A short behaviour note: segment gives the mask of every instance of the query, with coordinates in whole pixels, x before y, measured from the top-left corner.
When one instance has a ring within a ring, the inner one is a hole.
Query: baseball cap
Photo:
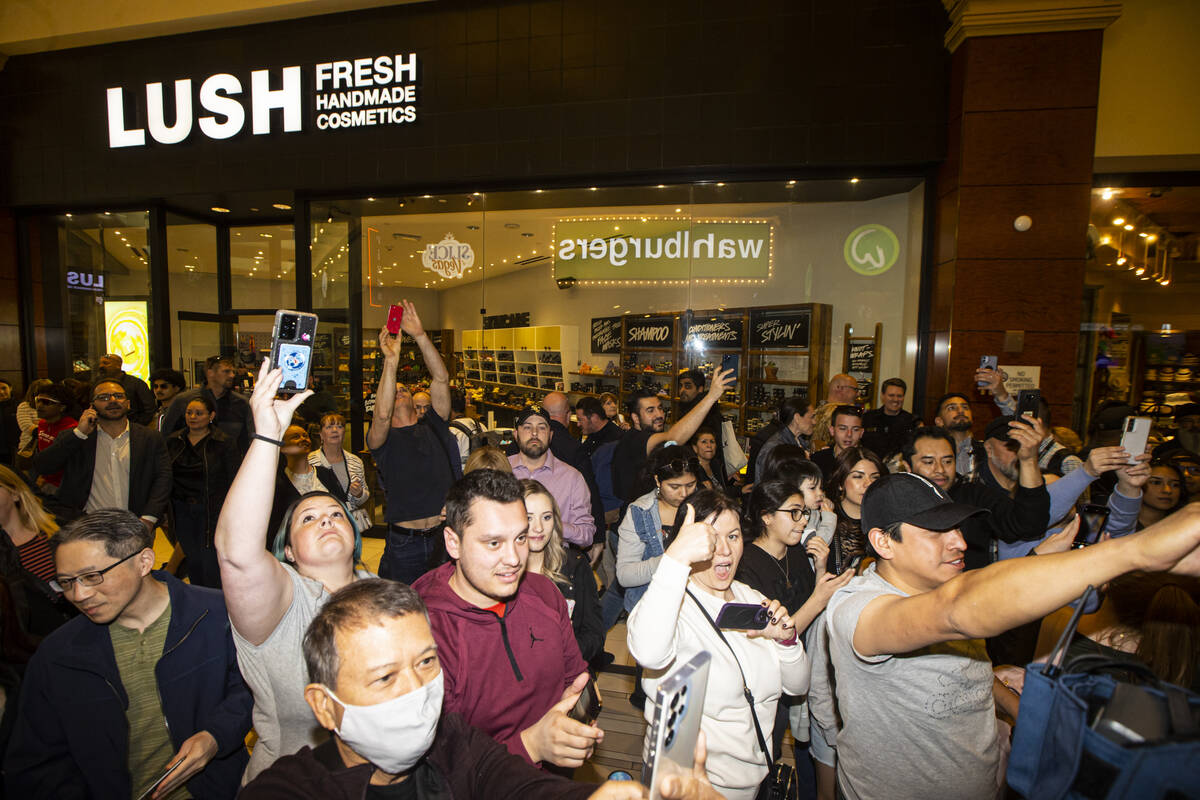
[[[1126,416],[1136,416],[1137,412],[1133,407],[1123,404],[1119,404],[1110,406],[1099,411],[1093,416],[1090,427],[1095,432],[1122,430]]]
[[[1188,403],[1176,406],[1175,405],[1173,417],[1177,420],[1187,416],[1196,416],[1200,415],[1200,403]]]
[[[880,477],[866,490],[861,507],[861,527],[864,533],[876,528],[884,529],[896,522],[908,523],[927,530],[944,531],[957,527],[964,519],[988,512],[984,509],[952,501],[948,495],[927,479],[913,473],[895,473]]]
[[[1003,441],[1009,439],[1009,427],[1015,418],[1010,415],[1003,415],[990,421],[985,428],[984,439],[995,439]]]
[[[550,418],[547,412],[540,407],[534,406],[523,409],[517,416],[514,428],[519,428],[526,421],[532,417],[537,416],[542,417],[549,426]]]

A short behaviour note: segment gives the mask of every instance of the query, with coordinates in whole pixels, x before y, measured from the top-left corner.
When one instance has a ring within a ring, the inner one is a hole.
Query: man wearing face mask
[[[457,714],[443,711],[445,680],[439,651],[421,597],[405,584],[381,579],[361,579],[333,594],[310,625],[302,645],[311,683],[305,688],[305,698],[319,723],[334,734],[326,743],[280,759],[244,788],[240,796],[246,800],[318,800],[385,799],[428,800],[451,797],[455,800],[493,800],[541,798],[590,798],[604,800],[645,797],[645,788],[633,782],[610,782],[598,787],[573,782],[530,766]],[[663,797],[716,798],[706,780],[695,775],[686,781],[674,780]],[[701,757],[697,774],[704,775]]]
[[[171,493],[172,474],[164,439],[160,434],[142,425],[130,425],[129,402],[122,383],[103,379],[92,388],[92,403],[80,416],[78,426],[58,434],[51,446],[34,457],[34,468],[40,475],[63,471],[62,484],[55,498],[55,510],[71,517],[103,508],[125,508],[139,515],[151,531],[164,515]]]

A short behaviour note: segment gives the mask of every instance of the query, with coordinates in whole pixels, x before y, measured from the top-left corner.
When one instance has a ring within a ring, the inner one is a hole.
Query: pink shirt
[[[590,492],[582,475],[577,469],[555,458],[552,452],[547,450],[544,465],[531,471],[522,462],[520,453],[508,457],[514,476],[520,479],[530,478],[539,481],[554,498],[559,507],[563,526],[563,539],[584,548],[591,546],[595,532],[595,523],[591,513],[591,499]]]

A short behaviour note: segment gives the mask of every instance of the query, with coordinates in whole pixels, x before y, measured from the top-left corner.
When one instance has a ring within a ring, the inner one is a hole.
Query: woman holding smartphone
[[[643,688],[653,698],[659,681],[698,652],[707,651],[712,656],[701,724],[710,753],[706,768],[715,789],[730,800],[753,800],[774,756],[767,753],[781,693],[804,695],[808,685],[808,662],[793,621],[779,602],[734,579],[743,554],[741,520],[736,502],[720,492],[704,489],[689,497],[680,509],[669,547],[659,562],[646,593],[628,618],[628,650],[644,669]],[[715,621],[728,602],[761,606],[767,613],[766,628],[755,630],[717,630]],[[647,719],[653,715],[653,706],[647,703]]]
[[[371,573],[356,568],[361,559],[361,538],[345,505],[328,491],[305,492],[282,513],[280,526],[272,533],[272,552],[264,548],[271,508],[265,500],[274,494],[281,439],[297,406],[312,392],[306,391],[281,400],[275,398],[283,373],[264,359],[250,401],[256,431],[219,516],[215,539],[225,598],[242,673],[254,696],[253,722],[258,738],[246,774],[247,782],[281,756],[292,754],[305,745],[316,746],[327,738],[327,732],[320,728],[303,696],[308,680],[301,646],[308,625],[334,591]]]

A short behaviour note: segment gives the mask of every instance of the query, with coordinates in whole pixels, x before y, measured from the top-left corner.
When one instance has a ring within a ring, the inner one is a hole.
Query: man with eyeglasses
[[[186,388],[186,381],[184,375],[179,371],[167,368],[163,368],[152,372],[151,377],[151,387],[158,404],[157,408],[147,426],[156,431],[163,433],[163,420],[175,396]]]
[[[864,434],[863,413],[860,407],[849,405],[840,405],[834,411],[828,428],[832,439],[831,445],[812,454],[810,460],[819,466],[827,481],[831,478],[835,470],[837,456],[846,449],[858,446]]]
[[[123,371],[123,359],[119,354],[109,353],[99,357],[96,380],[111,380],[120,383],[129,401],[129,417],[135,424],[147,425],[154,415],[157,406],[155,398],[146,382],[136,376]]]
[[[154,570],[153,536],[128,510],[102,509],[72,523],[51,538],[57,576],[53,584],[82,613],[44,639],[29,665],[22,687],[13,736],[4,765],[8,796],[32,798],[68,797],[135,798],[152,789],[151,798],[232,798],[237,792],[248,758],[243,739],[251,726],[252,697],[240,674],[223,597],[219,591],[185,584],[164,572]]]
[[[71,518],[103,508],[125,508],[140,516],[149,531],[153,531],[158,520],[163,517],[171,492],[172,475],[164,439],[160,434],[142,425],[130,425],[128,398],[120,382],[103,379],[92,388],[92,404],[81,414],[78,426],[58,434],[51,446],[34,457],[34,468],[41,475],[62,471],[63,480],[56,497],[55,512]]]

